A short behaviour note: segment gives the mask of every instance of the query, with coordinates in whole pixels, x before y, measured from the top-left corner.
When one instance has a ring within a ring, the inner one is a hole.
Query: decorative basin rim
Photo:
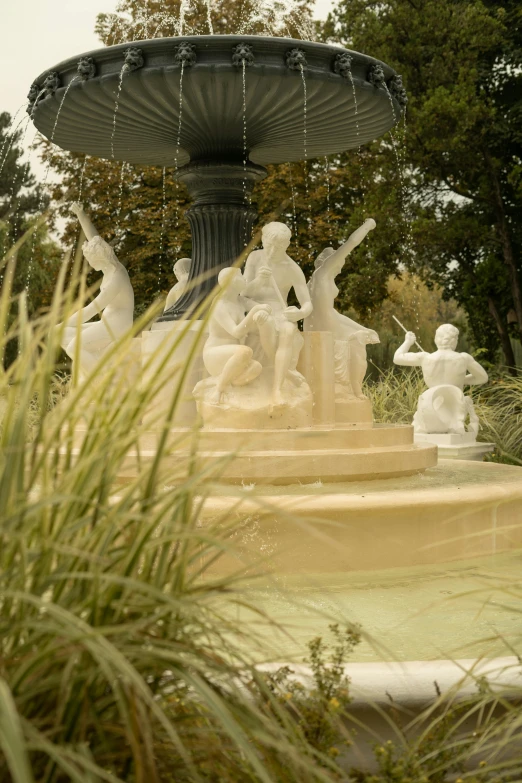
[[[254,35],[188,35],[182,36],[138,40],[92,50],[68,58],[45,70],[33,81],[41,86],[50,72],[57,72],[64,87],[75,76],[79,59],[90,58],[102,68],[111,64],[119,65],[118,72],[123,64],[123,55],[126,50],[132,47],[141,49],[145,57],[145,65],[152,65],[156,62],[147,62],[148,56],[167,58],[175,64],[175,47],[185,40],[195,45],[200,65],[216,62],[223,63],[222,54],[226,52],[232,67],[232,49],[234,45],[244,42],[253,47],[254,55],[259,55],[260,59],[254,62],[254,66],[265,61],[263,55],[282,55],[281,66],[284,67],[284,55],[293,48],[302,49],[307,56],[308,68],[322,67],[326,59],[342,53],[350,55],[353,60],[354,76],[361,66],[381,65],[387,81],[397,74],[395,70],[380,60],[356,51],[347,49],[338,44],[328,44],[289,38]],[[160,64],[167,64],[169,60],[165,60]]]

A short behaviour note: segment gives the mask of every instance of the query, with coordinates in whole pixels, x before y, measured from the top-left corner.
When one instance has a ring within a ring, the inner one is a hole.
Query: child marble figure
[[[242,343],[248,333],[266,323],[271,312],[270,306],[266,304],[255,304],[245,316],[246,304],[241,295],[245,289],[246,283],[240,270],[235,267],[222,269],[217,280],[222,291],[214,306],[209,323],[209,335],[203,350],[203,363],[210,375],[217,378],[213,402],[219,403],[223,401],[225,391],[230,385],[239,386],[247,385],[260,375],[262,368],[261,363],[253,359],[253,349]]]
[[[173,269],[174,274],[177,280],[176,284],[171,288],[167,296],[164,308],[164,313],[178,301],[185,291],[189,277],[191,262],[191,258],[181,258],[174,264]]]

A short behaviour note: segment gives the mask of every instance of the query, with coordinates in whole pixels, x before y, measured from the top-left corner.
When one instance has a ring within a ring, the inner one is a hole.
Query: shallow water
[[[494,657],[522,653],[522,550],[484,558],[455,562],[445,565],[434,565],[345,574],[282,577],[266,584],[247,588],[242,597],[266,613],[281,626],[281,631],[275,631],[257,618],[255,614],[241,607],[235,614],[254,628],[259,641],[268,644],[273,661],[302,661],[306,654],[306,643],[316,635],[328,636],[328,625],[333,622],[356,622],[361,624],[365,636],[349,660],[360,661],[397,660],[428,660],[442,658]]]

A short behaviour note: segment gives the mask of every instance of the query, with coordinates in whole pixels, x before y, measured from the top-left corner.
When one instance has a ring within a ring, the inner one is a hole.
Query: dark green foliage
[[[377,3],[372,0],[341,0],[325,27],[322,34],[389,62],[402,74],[409,96],[404,156],[406,167],[404,173],[413,217],[413,253],[409,262],[430,280],[436,281],[467,310],[476,343],[493,356],[500,342],[506,364],[514,364],[507,334],[522,334],[521,228],[522,192],[521,178],[522,140],[520,117],[522,110],[522,29],[520,4],[506,0],[491,2],[476,0],[391,0]]]
[[[26,131],[26,119],[18,119],[11,125],[11,116],[6,112],[0,114],[0,168],[0,257],[19,240],[25,231],[49,205],[49,198],[43,194],[42,188],[36,181],[28,162],[23,160],[23,143]],[[17,264],[14,272],[13,289],[15,295],[26,289],[29,312],[34,314],[46,308],[50,304],[59,264],[60,256],[59,248],[49,236],[47,226],[42,222],[31,240],[22,245],[17,254]],[[7,366],[13,360],[17,350],[17,340],[12,340],[6,347],[4,361]],[[3,282],[3,275],[0,271],[0,286]]]

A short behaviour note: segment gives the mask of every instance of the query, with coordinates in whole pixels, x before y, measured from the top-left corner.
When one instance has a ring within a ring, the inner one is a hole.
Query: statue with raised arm
[[[458,340],[459,330],[451,324],[443,324],[436,329],[435,337],[436,351],[432,353],[423,351],[409,352],[417,338],[413,332],[407,332],[403,343],[395,352],[394,363],[400,366],[420,366],[428,390],[419,396],[417,409],[413,421],[415,433],[421,435],[443,433],[453,433],[459,435],[470,433],[475,437],[479,428],[479,422],[475,412],[472,399],[464,394],[464,385],[480,385],[486,383],[488,379],[487,373],[473,357],[466,353],[456,351]]]
[[[308,284],[313,310],[304,322],[304,330],[309,331],[323,331],[332,333],[334,341],[334,353],[336,389],[336,396],[354,396],[359,399],[366,399],[362,389],[362,383],[367,370],[366,345],[380,342],[375,331],[362,326],[336,310],[334,304],[339,292],[334,281],[341,272],[347,257],[376,225],[375,221],[370,218],[350,236],[346,242],[336,250],[330,247],[323,250],[315,261],[315,270]]]
[[[175,285],[170,290],[167,296],[164,308],[164,312],[166,311],[176,303],[183,294],[186,288],[189,276],[191,264],[191,258],[180,258],[174,264],[173,271],[177,281]]]
[[[259,337],[256,342],[262,347],[261,362],[273,364],[273,380],[271,394],[271,406],[284,405],[287,401],[284,389],[285,382],[298,386],[305,382],[296,369],[300,351],[304,341],[296,323],[312,314],[312,304],[304,275],[301,269],[286,253],[290,243],[291,231],[284,223],[272,222],[262,228],[262,239],[263,249],[251,252],[247,260],[244,273],[247,284],[243,295],[256,303],[267,304],[271,309],[271,314],[264,323],[259,325]],[[301,307],[287,306],[287,297],[292,287]]]
[[[133,323],[134,295],[127,271],[118,260],[114,251],[109,244],[102,239],[80,204],[74,202],[71,209],[77,215],[86,237],[86,241],[83,245],[83,254],[92,268],[103,274],[99,293],[91,303],[70,315],[64,323],[57,326],[61,337],[61,345],[72,360],[79,356],[80,375],[84,376],[91,373],[104,352],[130,329]],[[99,322],[87,323],[96,316],[100,317]]]

